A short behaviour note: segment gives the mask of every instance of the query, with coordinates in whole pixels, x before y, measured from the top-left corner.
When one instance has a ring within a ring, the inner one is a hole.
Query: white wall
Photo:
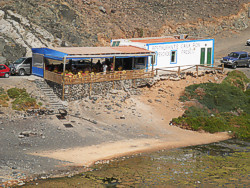
[[[154,68],[171,67],[187,65],[196,65],[200,64],[201,52],[201,48],[205,48],[205,64],[207,64],[207,49],[212,47],[212,51],[211,64],[215,63],[214,62],[214,40],[212,39],[197,40],[189,41],[183,41],[164,43],[153,44],[149,44],[134,42],[124,39],[113,40],[115,41],[120,41],[120,46],[134,46],[146,49],[157,53],[156,56]],[[171,51],[176,51],[176,63],[171,63]],[[148,64],[148,68],[149,68],[153,65],[149,64]],[[150,57],[148,62],[152,62]]]
[[[158,68],[163,67],[170,67],[188,65],[196,65],[200,64],[201,52],[201,48],[205,48],[205,64],[207,64],[207,48],[212,48],[212,53],[211,62],[213,65],[213,39],[206,39],[208,40],[194,41],[190,41],[176,42],[161,44],[149,44],[148,46],[148,50],[157,52],[156,59],[156,64],[153,66]],[[171,63],[171,51],[176,51],[176,63]]]

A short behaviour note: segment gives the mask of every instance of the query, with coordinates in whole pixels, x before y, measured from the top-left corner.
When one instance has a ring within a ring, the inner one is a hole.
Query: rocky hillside
[[[109,45],[111,38],[127,38],[136,37],[159,36],[186,33],[190,35],[205,37],[212,37],[224,31],[236,31],[246,29],[250,24],[249,13],[250,5],[249,0],[149,0],[125,0],[121,1],[113,0],[18,0],[0,0],[0,62],[10,62],[21,56],[30,56],[32,47],[55,46],[100,46]]]

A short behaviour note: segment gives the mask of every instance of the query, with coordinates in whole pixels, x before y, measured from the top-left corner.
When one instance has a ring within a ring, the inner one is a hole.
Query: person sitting
[[[96,64],[96,66],[99,73],[101,70],[102,65],[101,64],[99,59],[97,63]]]

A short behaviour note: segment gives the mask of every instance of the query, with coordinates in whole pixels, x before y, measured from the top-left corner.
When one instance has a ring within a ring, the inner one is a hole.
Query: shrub
[[[37,108],[36,100],[34,98],[26,97],[18,97],[20,98],[16,98],[12,103],[12,107],[14,110],[23,111],[29,109],[31,107]]]
[[[195,107],[193,106],[189,107],[184,113],[185,117],[195,117],[199,116],[204,117],[210,116],[210,115],[207,109]]]
[[[194,130],[204,130],[211,133],[219,132],[224,131],[231,131],[234,136],[238,138],[249,139],[250,137],[250,91],[249,89],[245,91],[247,83],[250,81],[242,72],[237,71],[233,71],[229,73],[227,78],[220,84],[211,83],[207,83],[191,85],[185,88],[185,93],[180,98],[181,101],[196,100],[201,104],[202,104],[203,108],[193,106],[188,108],[184,113],[182,117],[174,118],[172,121],[174,125],[177,125],[183,128]],[[213,112],[213,115],[209,114]]]
[[[235,86],[239,88],[244,91],[245,91],[247,85],[250,81],[244,73],[236,70],[235,71],[229,72],[227,77],[223,80],[223,83],[227,83],[233,86]]]
[[[8,96],[13,99],[24,96],[24,97],[28,97],[29,95],[26,91],[25,89],[14,88],[10,88],[12,89],[7,90]]]
[[[234,136],[234,137],[249,140],[250,138],[250,114],[244,113],[243,113],[239,115],[238,116],[228,112],[229,113],[219,113],[214,116],[204,116],[188,117],[185,115],[181,116],[183,117],[174,118],[172,121],[173,124],[179,126],[183,128],[194,130],[194,131],[203,130],[207,132],[214,133],[216,132],[231,131]]]
[[[248,107],[250,104],[247,96],[242,90],[227,83],[218,84],[214,83],[204,83],[202,84],[197,84],[186,87],[185,92],[185,98],[191,100],[191,99],[195,99],[199,101],[202,105],[206,107],[210,110],[216,112],[217,110],[220,112],[226,112],[238,109],[239,108],[243,109],[248,111]],[[206,94],[199,94],[201,93],[196,91],[199,90],[203,89],[205,93]]]

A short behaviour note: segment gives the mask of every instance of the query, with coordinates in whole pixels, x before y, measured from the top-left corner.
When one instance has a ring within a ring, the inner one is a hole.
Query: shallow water
[[[249,177],[250,166],[249,168],[250,160],[248,155],[249,153],[250,143],[233,139],[227,141],[205,145],[196,146],[170,150],[161,151],[152,153],[148,153],[130,157],[125,157],[114,160],[108,164],[101,164],[93,166],[91,171],[69,178],[62,178],[39,181],[33,182],[26,186],[47,187],[167,187],[216,187],[220,186],[231,187],[248,187],[250,183]]]

